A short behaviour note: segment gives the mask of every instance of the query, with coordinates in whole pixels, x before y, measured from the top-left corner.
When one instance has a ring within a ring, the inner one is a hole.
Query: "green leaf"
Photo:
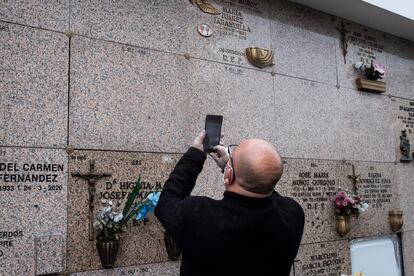
[[[122,213],[124,218],[126,217],[133,203],[139,192],[141,188],[141,176],[139,175],[138,179],[135,186],[133,190],[128,197],[127,201],[125,205]]]

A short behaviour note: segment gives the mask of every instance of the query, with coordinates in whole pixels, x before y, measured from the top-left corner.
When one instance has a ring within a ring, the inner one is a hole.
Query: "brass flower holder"
[[[250,48],[246,48],[245,52],[246,56],[250,63],[257,67],[262,68],[269,66],[273,66],[273,54],[271,50],[269,49],[262,48],[256,47],[248,47]]]
[[[389,211],[389,221],[391,228],[393,232],[397,232],[397,231],[401,230],[401,229],[403,225],[403,213],[402,211],[397,209],[394,209]]]
[[[367,92],[378,93],[382,93],[386,92],[386,84],[385,82],[369,80],[367,79],[358,78],[356,81],[357,86],[358,90]]]
[[[336,230],[337,232],[341,237],[346,235],[350,230],[350,216],[336,216]]]

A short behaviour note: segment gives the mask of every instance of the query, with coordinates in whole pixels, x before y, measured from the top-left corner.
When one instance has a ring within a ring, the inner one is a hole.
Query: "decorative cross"
[[[93,215],[94,211],[94,200],[96,189],[95,185],[96,181],[104,177],[110,177],[111,175],[112,174],[102,173],[96,173],[95,170],[95,160],[90,160],[89,165],[90,163],[89,173],[84,174],[77,172],[71,174],[72,176],[81,178],[88,181],[89,203],[89,240],[92,241],[94,240]]]
[[[360,175],[356,175],[355,171],[355,167],[356,166],[352,165],[352,175],[348,175],[348,179],[349,177],[353,182],[354,188],[354,192],[357,193],[358,193],[358,183],[360,183],[361,182]]]
[[[346,36],[348,32],[349,33],[351,32],[345,29],[345,27],[344,22],[341,22],[341,28],[336,27],[336,29],[340,32],[341,36],[342,49],[344,58],[344,64],[346,64],[346,59],[348,44],[348,40]]]

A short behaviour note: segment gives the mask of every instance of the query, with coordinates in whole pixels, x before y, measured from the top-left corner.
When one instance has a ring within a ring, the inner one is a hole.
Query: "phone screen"
[[[206,118],[205,128],[206,132],[206,137],[204,141],[204,151],[206,152],[210,152],[214,151],[213,148],[218,145],[219,145],[221,133],[221,129],[223,118],[223,116],[219,115],[207,115]]]

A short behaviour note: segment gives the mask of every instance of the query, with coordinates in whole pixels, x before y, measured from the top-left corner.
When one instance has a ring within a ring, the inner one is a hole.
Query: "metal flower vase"
[[[120,242],[119,240],[98,239],[96,243],[97,250],[100,258],[101,262],[103,268],[113,268],[114,266],[119,248]]]
[[[181,251],[178,245],[170,235],[169,236],[167,232],[164,232],[164,240],[168,256],[170,260],[174,261],[178,259],[180,257]]]
[[[338,216],[340,215],[336,216],[336,230],[340,236],[344,236],[348,233],[349,233],[351,227],[350,226],[350,216]]]

